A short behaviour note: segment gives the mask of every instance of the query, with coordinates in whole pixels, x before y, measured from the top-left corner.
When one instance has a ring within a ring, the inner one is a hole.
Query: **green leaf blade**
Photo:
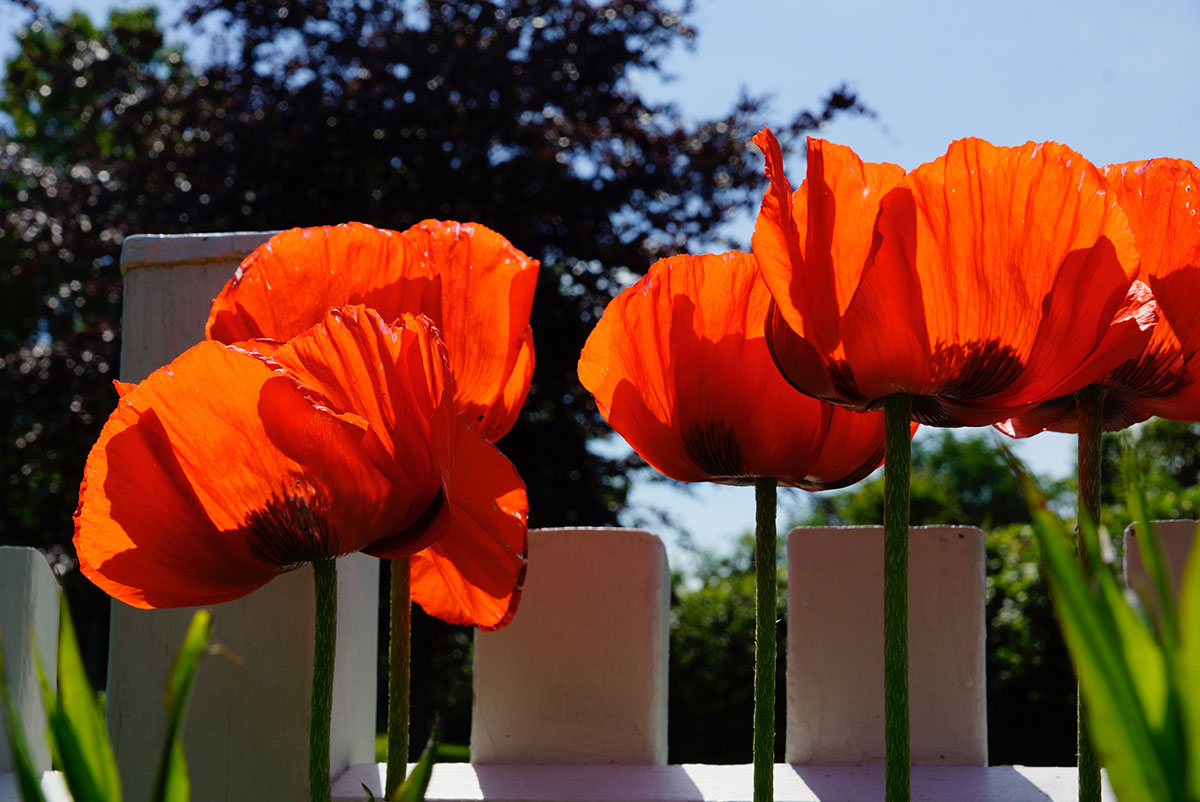
[[[1031,497],[1035,533],[1041,547],[1048,580],[1053,589],[1052,600],[1088,706],[1089,717],[1088,726],[1102,755],[1115,791],[1122,802],[1158,802],[1171,798],[1169,774],[1155,748],[1156,742],[1139,702],[1140,697],[1121,648],[1120,625],[1107,597],[1093,595],[1090,584],[1082,572],[1062,522]],[[1089,554],[1098,555],[1098,549],[1089,547]],[[1101,564],[1101,573],[1109,569]]]
[[[200,610],[193,616],[182,644],[173,662],[167,680],[164,696],[168,725],[165,741],[151,798],[151,802],[188,802],[190,795],[190,781],[187,774],[187,764],[180,738],[187,709],[200,660],[207,651],[211,637],[211,614],[206,610]]]
[[[74,802],[121,802],[121,791],[115,758],[98,704],[82,662],[66,602],[61,605],[58,646],[58,694],[51,692],[43,668],[38,660],[38,669],[46,699],[52,743]]]
[[[419,760],[409,775],[397,789],[389,802],[424,802],[427,791],[432,775],[433,766],[435,762],[438,749],[438,738],[436,723],[428,743]]]
[[[1189,799],[1200,799],[1200,597],[1200,531],[1195,537],[1180,586],[1179,609],[1180,645],[1175,657],[1177,667],[1176,678],[1186,743],[1184,757],[1186,772],[1185,782]]]

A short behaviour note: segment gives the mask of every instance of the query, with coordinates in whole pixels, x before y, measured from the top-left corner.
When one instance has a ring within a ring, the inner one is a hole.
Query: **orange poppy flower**
[[[883,421],[881,413],[860,414],[833,407],[797,392],[781,379],[767,350],[763,325],[771,299],[752,255],[734,252],[721,255],[677,256],[657,261],[645,276],[611,301],[582,350],[578,371],[582,385],[592,393],[603,416],[643,459],[662,474],[681,481],[751,484],[755,477],[774,478],[783,484],[814,490],[846,486],[866,476],[883,461]]]
[[[780,147],[765,128],[754,140],[765,153],[769,185],[756,226],[752,245],[774,300],[767,337],[778,366],[792,384],[809,395],[857,409],[875,409],[891,393],[913,394],[913,420],[940,426],[988,425],[1084,387],[1136,354],[1147,343],[1154,320],[1154,302],[1148,288],[1136,279],[1137,255],[1128,222],[1098,170],[1068,148],[1051,142],[1004,149],[974,138],[954,142],[944,156],[907,174],[895,165],[863,163],[849,148],[809,139],[806,180],[794,194],[784,174]]]
[[[1187,160],[1157,159],[1104,167],[1104,176],[1129,220],[1141,259],[1141,278],[1149,284],[1157,302],[1159,320],[1148,343],[1141,352],[1096,381],[1106,389],[1102,428],[1116,431],[1152,416],[1188,421],[1200,420],[1200,326],[1194,303],[1200,296],[1200,225],[1195,214],[1200,202],[1200,169]],[[1047,403],[998,427],[1012,436],[1028,436],[1047,429],[1073,433],[1079,429],[1074,397],[1066,396]]]
[[[401,233],[359,223],[290,230],[277,234],[251,254],[213,302],[206,331],[208,337],[230,345],[260,337],[285,341],[320,321],[329,307],[360,303],[375,309],[389,322],[404,313],[424,314],[433,320],[447,346],[455,379],[455,402],[458,414],[493,443],[511,429],[527,394],[534,365],[532,333],[529,322],[538,264],[494,231],[477,224],[426,220]]]
[[[456,419],[444,346],[429,320],[405,314],[390,326],[374,312],[361,306],[330,311],[318,325],[282,344],[265,348],[270,357],[210,341],[200,343],[137,385],[119,385],[121,399],[88,457],[75,520],[75,544],[83,573],[109,594],[136,607],[177,607],[223,602],[243,597],[281,573],[305,563],[362,550],[380,557],[397,557],[435,548],[441,540],[461,532],[494,544],[488,556],[523,572],[526,503],[523,485],[510,463],[492,446]],[[499,590],[470,563],[445,565],[448,596],[465,583],[490,596],[452,602],[498,624],[516,602],[512,583]]]
[[[406,312],[429,315],[444,339],[454,377],[454,402],[457,415],[493,443],[513,427],[527,393],[535,364],[529,319],[538,265],[496,232],[481,225],[427,220],[403,232],[387,231],[359,223],[284,231],[251,253],[214,301],[207,326],[208,337],[232,344],[256,338],[286,339],[320,319],[327,307],[362,302],[389,320]],[[460,530],[411,557],[411,597],[428,613],[455,624],[473,624],[488,630],[505,625],[514,613],[524,570],[524,541],[516,555],[505,554],[483,528]]]

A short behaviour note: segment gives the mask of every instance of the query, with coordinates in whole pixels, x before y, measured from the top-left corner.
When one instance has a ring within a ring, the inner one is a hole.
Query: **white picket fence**
[[[428,798],[435,800],[606,802],[750,800],[750,766],[667,765],[668,566],[661,540],[647,532],[617,529],[531,530],[528,574],[519,614],[506,630],[475,634],[471,763],[437,765]],[[788,611],[786,764],[776,765],[776,798],[782,802],[853,802],[882,798],[882,535],[878,527],[796,529],[788,535]],[[910,607],[913,799],[969,802],[1075,802],[1075,769],[987,766],[983,533],[973,527],[926,527],[911,530]],[[214,634],[242,663],[208,658],[199,672],[184,737],[196,802],[307,799],[307,732],[314,623],[311,572],[298,569],[248,598],[214,608]],[[125,281],[122,380],[138,381],[201,339],[209,303],[245,255],[269,234],[234,234],[131,237],[121,254]],[[161,688],[193,610],[140,611],[115,602],[112,611],[107,716],[128,801],[147,798],[165,724]],[[357,554],[339,561],[339,608],[331,759],[335,800],[363,800],[362,783],[380,794],[382,767],[373,764],[379,572],[376,560]],[[53,576],[43,558],[28,549],[0,549],[0,624],[8,669],[33,742],[44,744],[39,695],[28,668],[31,628],[50,666],[58,612]],[[1193,536],[1195,522],[1166,522],[1159,526],[1173,556],[1183,555]],[[17,799],[6,748],[0,756],[0,802]],[[65,799],[44,747],[38,749],[47,788]],[[1139,571],[1135,539],[1127,534],[1131,576]]]

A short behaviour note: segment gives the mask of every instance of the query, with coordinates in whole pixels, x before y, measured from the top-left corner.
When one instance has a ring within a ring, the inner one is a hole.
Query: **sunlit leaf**
[[[1055,610],[1077,673],[1088,716],[1088,727],[1118,798],[1125,802],[1162,802],[1166,800],[1189,800],[1184,787],[1188,749],[1178,688],[1188,683],[1180,677],[1195,676],[1176,664],[1174,651],[1169,647],[1173,625],[1170,613],[1161,616],[1163,625],[1156,634],[1135,599],[1119,585],[1113,567],[1102,559],[1099,534],[1090,522],[1081,521],[1080,538],[1091,577],[1085,574],[1063,521],[1049,511],[1038,489],[1018,461],[1013,460],[1029,503]],[[1162,554],[1156,531],[1145,520],[1136,471],[1127,475],[1132,509],[1139,518],[1139,532],[1143,553]],[[1173,607],[1169,590],[1155,589],[1166,611]]]
[[[164,700],[167,714],[168,728],[152,796],[152,802],[188,802],[190,795],[190,784],[187,773],[187,764],[180,739],[183,723],[200,659],[206,652],[211,635],[211,614],[205,609],[194,614],[184,640],[174,660],[168,677]]]
[[[1166,564],[1166,557],[1159,537],[1147,536],[1150,530],[1149,506],[1142,483],[1139,478],[1139,467],[1131,445],[1127,438],[1122,447],[1122,466],[1128,499],[1130,517],[1135,523],[1138,536],[1138,548],[1156,600],[1154,613],[1160,624],[1160,631],[1168,651],[1174,651],[1178,637],[1178,625],[1176,619],[1175,606]]]
[[[39,659],[38,668],[48,713],[50,737],[68,787],[75,802],[121,802],[121,792],[115,759],[97,700],[84,669],[67,606],[63,602],[60,615],[58,647],[58,682],[57,695],[52,692]]]
[[[419,760],[409,775],[397,789],[389,802],[423,802],[430,782],[438,748],[438,740],[437,725],[435,724],[428,743]]]
[[[1187,791],[1191,799],[1200,799],[1200,599],[1200,533],[1198,533],[1190,554],[1180,587],[1179,606],[1180,645],[1177,662],[1177,681],[1183,725],[1187,741],[1187,747],[1183,757],[1187,772],[1186,781]]]

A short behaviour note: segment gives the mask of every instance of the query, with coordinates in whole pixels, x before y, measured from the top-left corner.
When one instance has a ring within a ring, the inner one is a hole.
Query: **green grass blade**
[[[1200,675],[1200,533],[1196,535],[1180,586],[1179,605],[1180,646],[1177,654],[1177,685],[1186,743],[1184,759],[1186,769],[1186,785],[1189,799],[1200,799],[1200,682],[1196,680]]]
[[[171,742],[168,759],[160,769],[163,785],[154,792],[162,795],[157,798],[168,802],[189,802],[190,796],[190,782],[184,749],[181,741],[177,740]]]
[[[1047,510],[1041,497],[1031,494],[1029,498],[1034,517],[1034,530],[1040,544],[1053,601],[1089,710],[1089,728],[1102,755],[1115,791],[1122,802],[1158,802],[1171,798],[1171,783],[1167,770],[1155,748],[1156,740],[1140,704],[1141,698],[1127,664],[1122,639],[1126,618],[1109,607],[1111,600],[1107,595],[1095,596],[1080,568],[1063,523]],[[1145,643],[1139,642],[1131,647],[1134,653],[1140,653]],[[1098,557],[1098,547],[1088,551]],[[1107,573],[1106,566],[1100,566],[1102,573]]]
[[[1180,645],[1179,615],[1161,537],[1149,519],[1149,507],[1135,454],[1126,437],[1122,447],[1122,464],[1127,503],[1138,533],[1138,546],[1149,582],[1147,587],[1141,588],[1143,605],[1136,613],[1133,605],[1124,603],[1122,590],[1111,573],[1103,574],[1110,607],[1125,616],[1127,664],[1138,678],[1137,687],[1143,696],[1143,702],[1158,752],[1166,767],[1173,792],[1183,798],[1188,774],[1186,711],[1184,697],[1199,675],[1182,673],[1178,658]],[[1144,639],[1139,653],[1128,653],[1138,637]],[[1140,624],[1147,620],[1158,634],[1158,640]],[[1146,656],[1146,650],[1152,650],[1157,660]],[[1138,616],[1149,607],[1150,617]]]
[[[4,666],[3,648],[0,648],[0,700],[6,725],[12,760],[21,797],[24,802],[46,802],[40,786],[40,773],[35,769],[32,756],[16,706],[8,687]]]
[[[1137,696],[1147,732],[1175,798],[1182,798],[1182,780],[1185,774],[1181,712],[1174,695],[1177,685],[1173,652],[1166,651],[1140,610],[1129,603],[1127,594],[1111,572],[1105,571],[1098,578],[1103,605],[1107,607],[1118,635],[1117,645],[1121,653],[1122,665]]]
[[[57,696],[50,691],[43,667],[37,662],[47,706],[52,746],[62,767],[64,778],[75,802],[121,802],[121,792],[115,759],[96,697],[84,670],[68,609],[65,600],[61,606],[58,646],[58,683]]]
[[[1154,618],[1159,622],[1161,634],[1168,653],[1174,653],[1178,642],[1179,632],[1175,609],[1175,603],[1167,567],[1167,562],[1161,541],[1149,520],[1149,506],[1142,483],[1139,478],[1139,470],[1132,447],[1125,441],[1122,450],[1122,463],[1129,511],[1135,524],[1140,555],[1157,602]]]
[[[182,644],[173,662],[167,681],[164,701],[167,714],[168,728],[151,798],[152,802],[188,802],[190,795],[190,783],[187,776],[187,765],[180,738],[184,720],[200,659],[206,652],[211,636],[211,614],[206,610],[201,610],[194,615]]]
[[[430,782],[438,748],[438,738],[436,723],[427,745],[414,769],[397,789],[389,802],[423,802]]]

